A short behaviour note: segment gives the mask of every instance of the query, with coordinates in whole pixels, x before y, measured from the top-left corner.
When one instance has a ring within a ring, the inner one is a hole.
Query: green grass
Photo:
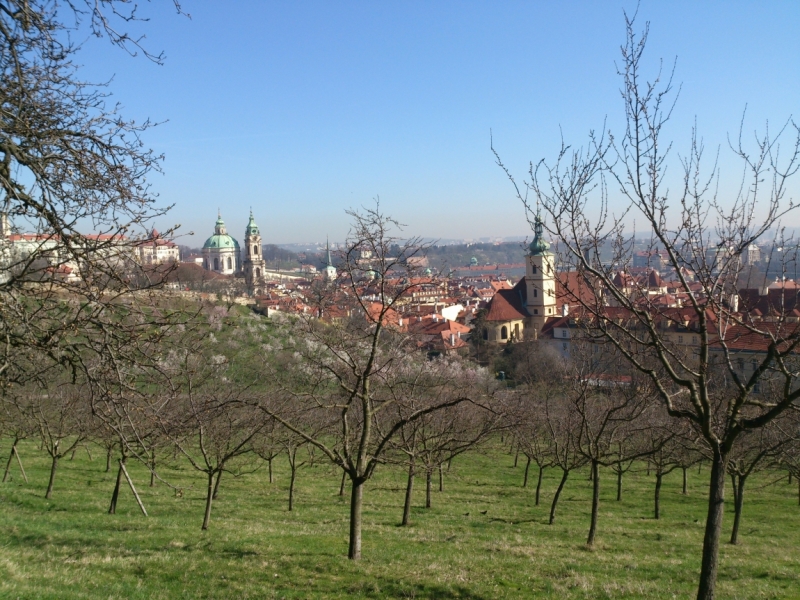
[[[49,464],[31,443],[20,448],[31,483],[25,485],[15,467],[13,481],[0,485],[0,598],[459,598],[684,598],[693,596],[698,574],[705,508],[703,490],[708,470],[690,472],[690,496],[680,495],[680,472],[665,478],[661,521],[652,520],[652,478],[643,473],[626,476],[624,501],[616,503],[613,475],[604,471],[598,541],[591,551],[584,544],[588,526],[590,487],[585,471],[568,480],[553,527],[546,524],[549,500],[557,482],[555,471],[546,472],[542,506],[534,506],[533,488],[521,489],[522,467],[512,468],[512,458],[498,450],[459,458],[445,478],[445,492],[434,492],[432,509],[424,510],[424,480],[418,480],[412,527],[399,527],[405,478],[400,469],[385,468],[365,487],[363,561],[347,561],[348,504],[337,496],[339,475],[325,464],[299,472],[295,512],[286,512],[287,472],[284,460],[276,464],[276,482],[269,485],[265,469],[240,478],[224,477],[209,531],[201,532],[204,480],[184,465],[164,471],[164,477],[184,487],[182,498],[161,483],[150,489],[145,470],[133,464],[130,469],[150,516],[141,515],[128,488],[123,489],[116,516],[106,515],[115,473],[104,473],[104,460],[81,451],[74,461],[62,460],[52,501],[44,500]],[[800,516],[795,487],[782,482],[764,488],[775,473],[755,478],[748,485],[739,546],[723,545],[718,594],[720,598],[800,598]],[[730,505],[723,538],[729,537]]]

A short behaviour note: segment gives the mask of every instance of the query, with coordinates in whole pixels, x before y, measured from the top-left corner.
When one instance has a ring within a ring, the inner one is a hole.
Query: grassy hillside
[[[680,472],[666,478],[660,522],[651,519],[653,478],[641,472],[626,478],[623,502],[615,502],[613,475],[604,471],[599,537],[594,551],[583,546],[588,526],[590,486],[585,473],[576,474],[567,484],[554,526],[546,525],[548,504],[556,484],[555,472],[545,472],[543,504],[534,507],[533,488],[521,488],[523,469],[499,448],[458,458],[445,476],[443,492],[434,492],[432,509],[424,510],[424,482],[418,481],[412,527],[399,528],[405,476],[401,469],[386,467],[367,486],[364,498],[364,561],[347,562],[348,499],[338,497],[339,474],[323,463],[299,473],[295,511],[286,511],[288,479],[284,458],[276,462],[276,483],[269,484],[265,468],[246,476],[224,476],[209,531],[201,532],[204,479],[179,461],[163,471],[164,478],[183,489],[182,496],[160,483],[150,489],[146,470],[133,464],[130,469],[150,516],[141,515],[128,488],[124,490],[115,516],[106,515],[115,476],[94,448],[92,461],[82,449],[73,461],[63,460],[52,501],[43,500],[49,463],[32,442],[20,447],[30,483],[25,484],[14,466],[12,481],[0,485],[0,598],[314,598],[680,598],[692,596],[698,575],[705,506],[702,490],[709,471],[691,471],[689,496],[680,495]],[[800,596],[800,515],[796,485],[765,485],[777,477],[771,472],[748,482],[740,546],[723,545],[719,589],[720,598],[786,598]],[[10,445],[3,439],[0,455],[5,459]]]

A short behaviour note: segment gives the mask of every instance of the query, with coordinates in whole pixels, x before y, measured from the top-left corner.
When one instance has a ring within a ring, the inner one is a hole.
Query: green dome
[[[535,221],[535,236],[529,247],[530,256],[549,254],[550,245],[543,237],[543,228],[541,219],[538,213],[537,213]]]
[[[238,241],[226,234],[221,235],[215,234],[208,238],[202,248],[233,248],[238,249],[239,245]]]
[[[245,235],[247,236],[260,235],[259,229],[256,223],[255,223],[253,215],[251,210],[249,221],[246,227]]]
[[[215,233],[207,239],[203,246],[204,249],[222,249],[226,248],[239,249],[239,244],[234,238],[227,234],[225,224],[220,215],[218,215],[218,218],[215,224]]]

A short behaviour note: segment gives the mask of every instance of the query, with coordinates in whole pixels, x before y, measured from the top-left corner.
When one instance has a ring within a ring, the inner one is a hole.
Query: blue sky
[[[176,204],[169,217],[156,224],[163,229],[180,222],[182,232],[196,232],[180,242],[199,246],[212,231],[218,207],[233,234],[241,237],[251,205],[266,244],[344,239],[349,225],[344,210],[369,203],[378,195],[385,210],[407,225],[406,233],[436,238],[472,238],[529,234],[523,211],[490,151],[490,129],[506,164],[521,178],[529,161],[556,155],[562,130],[567,141],[579,145],[608,118],[608,126],[619,131],[622,108],[615,66],[624,34],[623,9],[635,10],[635,2],[577,1],[551,2],[294,2],[183,0],[191,19],[177,15],[168,0],[159,0],[142,8],[151,21],[140,26],[149,48],[166,52],[164,66],[128,56],[100,40],[89,40],[82,56],[86,78],[102,81],[114,76],[112,89],[126,116],[165,122],[144,137],[147,144],[166,155],[164,173],[151,179],[164,204]],[[677,57],[676,81],[683,85],[669,133],[679,151],[686,147],[694,118],[711,152],[721,145],[722,190],[741,175],[726,149],[726,134],[736,132],[746,105],[748,130],[800,116],[800,2],[641,0],[638,23],[651,22],[647,61],[652,69]]]

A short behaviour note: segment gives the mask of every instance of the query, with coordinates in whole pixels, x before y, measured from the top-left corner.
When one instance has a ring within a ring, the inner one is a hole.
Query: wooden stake
[[[148,516],[147,512],[139,496],[129,475],[123,463],[120,460],[120,466],[125,477],[136,500],[144,516]]]
[[[16,444],[12,450],[15,456],[21,471],[23,477],[26,483],[28,483],[28,480],[23,466],[17,449]]]

